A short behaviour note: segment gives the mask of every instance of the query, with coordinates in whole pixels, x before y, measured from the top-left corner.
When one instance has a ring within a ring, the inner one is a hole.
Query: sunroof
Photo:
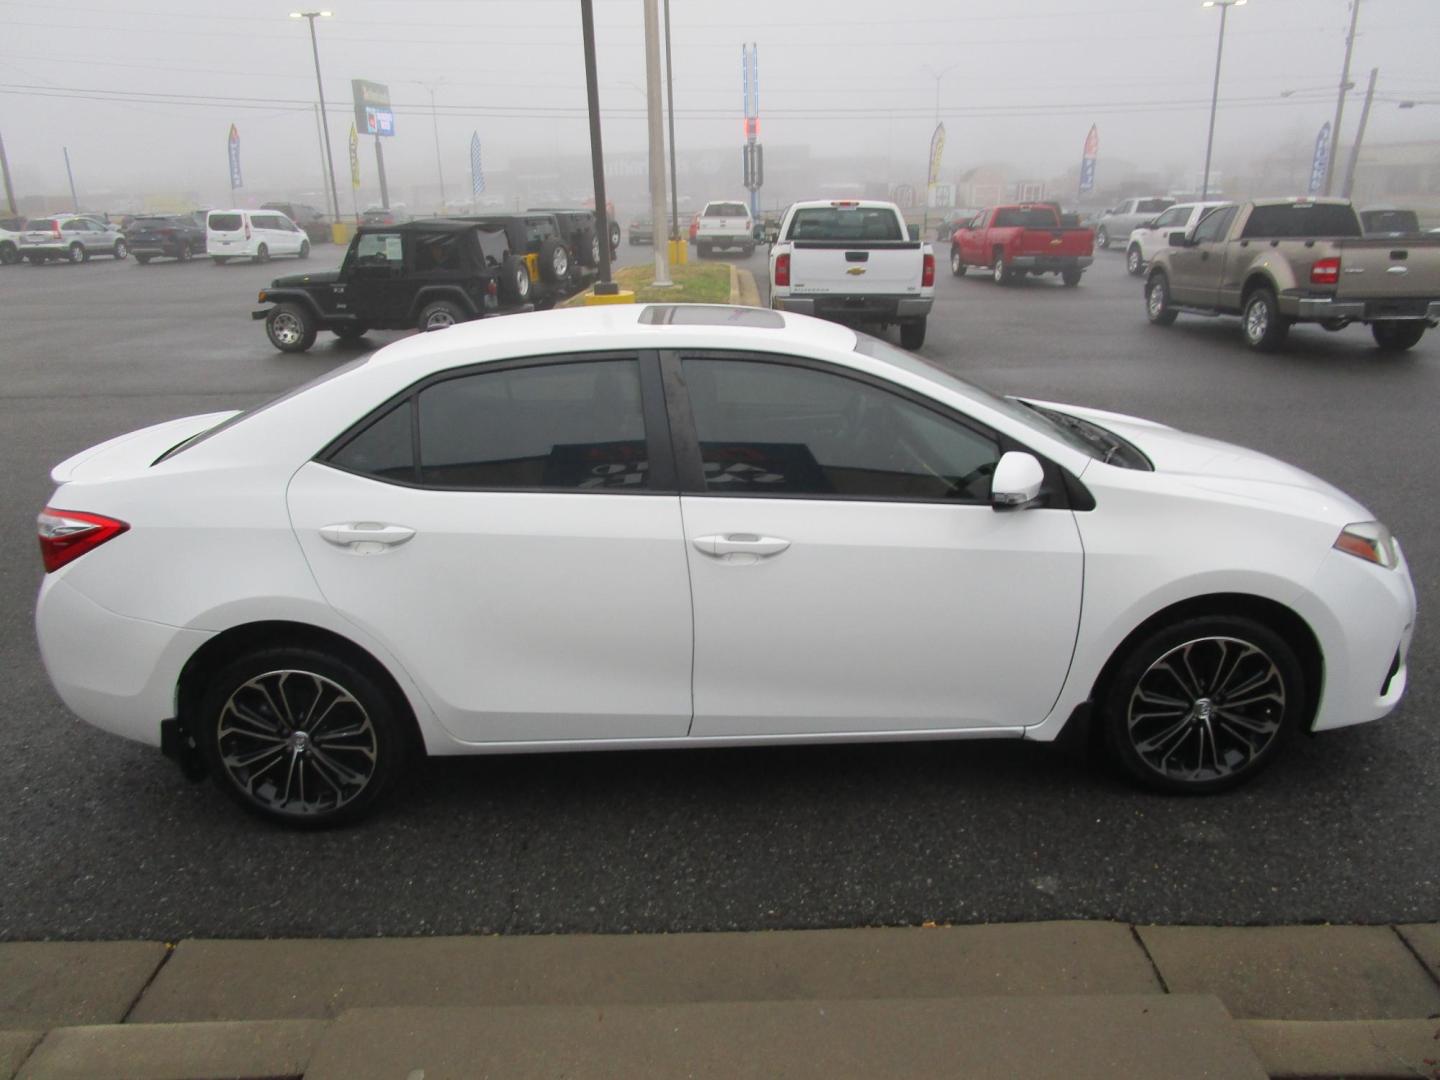
[[[637,320],[642,324],[661,325],[717,326],[734,326],[771,329],[783,329],[785,325],[783,317],[775,311],[759,308],[701,304],[684,305],[648,305]]]

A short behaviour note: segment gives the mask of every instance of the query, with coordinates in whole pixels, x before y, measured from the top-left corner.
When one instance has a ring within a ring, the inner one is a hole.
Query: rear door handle
[[[733,555],[748,555],[756,557],[770,557],[781,553],[788,549],[791,542],[782,538],[743,533],[715,534],[695,538],[693,542],[696,549],[705,554],[715,557],[723,557]]]
[[[323,539],[339,547],[346,548],[357,554],[375,554],[405,543],[415,535],[415,530],[409,527],[372,522],[358,522],[324,526],[319,531]]]

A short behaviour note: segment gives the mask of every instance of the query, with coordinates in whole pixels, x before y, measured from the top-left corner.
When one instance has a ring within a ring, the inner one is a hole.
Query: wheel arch
[[[1246,277],[1242,285],[1240,296],[1240,306],[1243,311],[1251,296],[1258,290],[1262,288],[1267,289],[1278,298],[1280,290],[1274,278],[1266,271],[1258,268],[1251,271]]]
[[[471,318],[477,317],[480,313],[471,299],[463,290],[455,286],[438,285],[425,287],[418,291],[410,307],[408,322],[413,324],[418,318],[421,311],[430,304],[440,301],[447,301],[455,303]]]
[[[305,290],[280,289],[266,288],[264,303],[273,304],[277,306],[284,303],[295,303],[304,307],[317,322],[320,328],[326,328],[327,320],[314,297]]]

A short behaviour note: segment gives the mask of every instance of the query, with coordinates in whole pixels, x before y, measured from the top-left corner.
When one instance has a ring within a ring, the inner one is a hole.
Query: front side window
[[[1167,228],[1178,228],[1186,226],[1193,209],[1189,207],[1175,207],[1162,214],[1156,219],[1154,227],[1158,229]]]
[[[707,491],[758,496],[782,495],[864,499],[900,499],[978,503],[988,502],[991,476],[1001,451],[993,438],[900,396],[854,378],[781,363],[686,358],[682,363],[700,445]]]
[[[387,274],[400,270],[403,262],[403,240],[400,232],[390,233],[366,233],[359,236],[347,257],[347,268],[372,274],[376,273]]]

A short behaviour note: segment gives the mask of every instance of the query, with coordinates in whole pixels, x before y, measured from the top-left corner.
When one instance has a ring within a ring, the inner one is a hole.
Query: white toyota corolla
[[[1070,721],[1092,723],[1115,760],[1138,781],[1165,791],[1208,792],[1238,783],[1269,763],[1291,732],[1334,728],[1384,717],[1402,696],[1416,600],[1400,547],[1364,507],[1323,481],[1264,455],[1127,416],[992,396],[909,354],[835,324],[760,309],[628,305],[490,319],[400,341],[254,411],[188,417],[108,440],[55,467],[56,492],[38,522],[45,567],[36,620],[45,665],[64,703],[95,726],[159,747],[266,817],[303,825],[351,819],[373,806],[417,754],[988,737],[1054,740]]]

